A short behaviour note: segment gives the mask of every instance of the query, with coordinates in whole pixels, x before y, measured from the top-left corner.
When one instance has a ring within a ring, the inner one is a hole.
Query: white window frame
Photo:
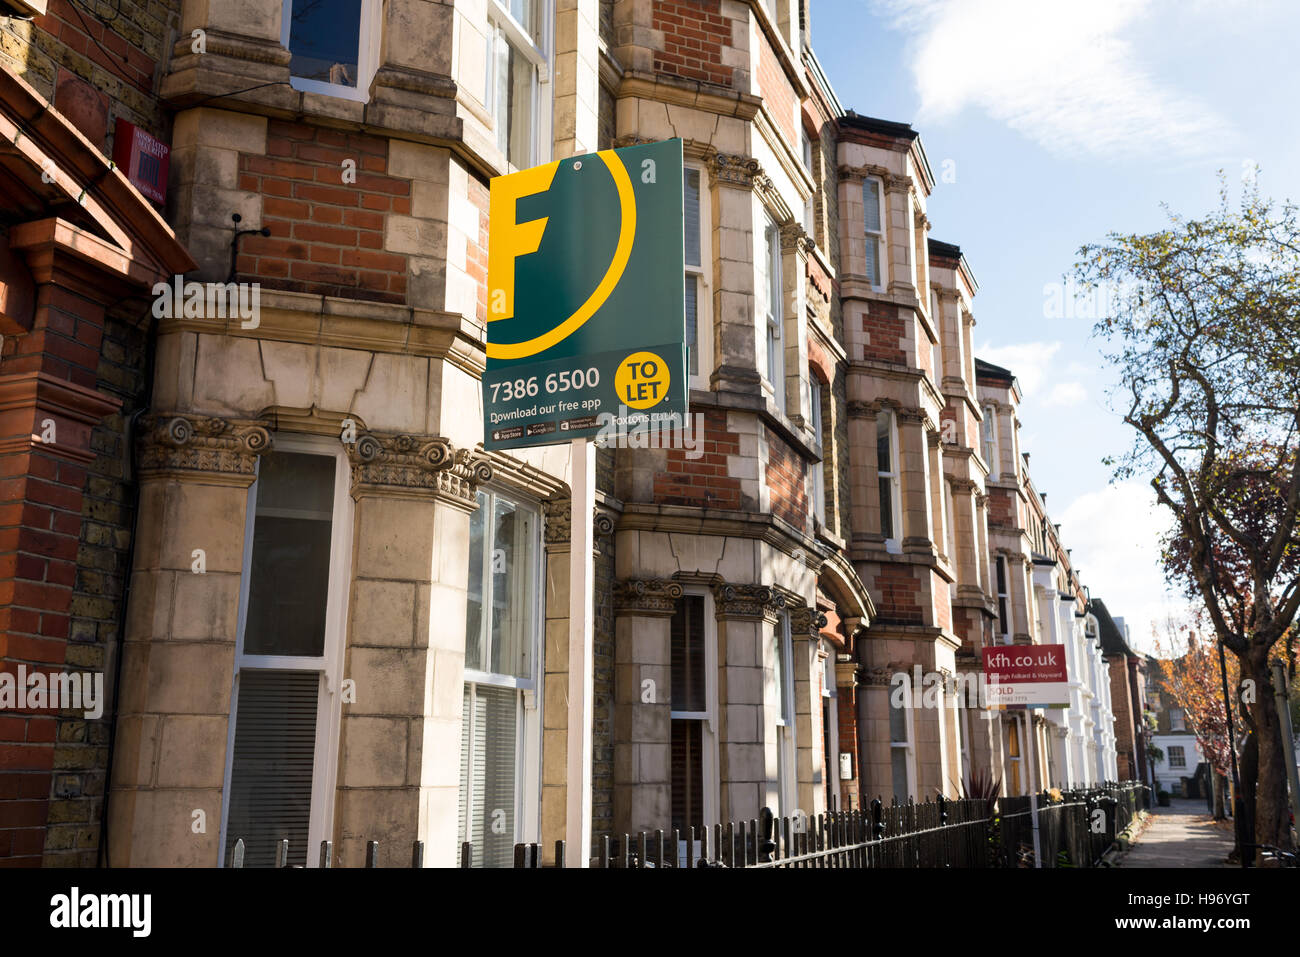
[[[1181,732],[1187,730],[1186,724],[1185,713],[1182,708],[1174,707],[1170,709],[1170,727],[1171,731]]]
[[[826,776],[827,796],[835,801],[831,809],[838,810],[841,792],[839,770],[840,756],[838,714],[838,692],[835,675],[836,647],[824,638],[821,643],[822,650],[827,656],[822,663],[822,681],[821,696],[825,710],[824,731],[827,743],[826,764]]]
[[[764,326],[767,357],[767,375],[776,407],[783,415],[786,411],[784,309],[782,258],[780,226],[772,215],[764,209],[763,255],[767,265],[766,313]]]
[[[1006,557],[998,554],[995,558],[995,575],[994,584],[998,606],[998,617],[999,633],[1003,644],[1010,644],[1010,630],[1013,626],[1012,621],[1012,609],[1010,597],[1010,569]],[[1003,625],[1009,630],[1003,631]]]
[[[798,772],[796,730],[797,722],[794,670],[794,659],[790,617],[789,612],[781,612],[773,627],[777,654],[781,656],[781,683],[774,690],[777,697],[777,706],[774,716],[778,763],[777,770],[778,817],[794,817],[798,815]]]
[[[914,709],[909,702],[904,705],[904,728],[906,740],[895,740],[893,734],[893,721],[889,721],[890,744],[891,790],[894,791],[893,772],[893,755],[895,750],[903,750],[905,758],[905,765],[907,781],[907,794],[914,799],[918,797],[916,787]],[[917,689],[911,688],[910,681],[907,686],[908,698],[915,699]],[[886,698],[888,708],[893,709],[892,694]]]
[[[695,586],[684,586],[682,599],[693,596],[703,598],[703,610],[705,655],[704,659],[706,708],[703,712],[670,710],[670,720],[694,720],[701,724],[701,758],[704,825],[706,831],[695,843],[694,857],[698,862],[709,849],[708,843],[713,826],[720,823],[720,780],[717,725],[718,703],[718,633],[715,607],[711,590]],[[681,837],[678,848],[679,862],[685,866],[687,837]],[[716,854],[718,849],[712,848],[712,853]],[[671,727],[668,737],[671,743]]]
[[[1168,746],[1168,764],[1171,770],[1179,768],[1186,769],[1187,765],[1186,752],[1185,746],[1181,745],[1171,745]],[[1174,751],[1177,751],[1180,758],[1178,763],[1174,762]]]
[[[699,192],[700,256],[700,266],[685,265],[685,274],[694,277],[697,284],[696,311],[696,340],[693,344],[697,358],[698,372],[689,374],[690,388],[708,391],[713,370],[713,341],[712,288],[709,280],[712,258],[710,218],[711,204],[708,200],[710,187],[707,169],[701,165],[687,163],[684,169],[698,172],[700,184]]]
[[[899,438],[897,418],[892,409],[883,409],[877,415],[888,417],[888,426],[890,449],[890,470],[881,470],[877,461],[877,479],[889,479],[891,492],[890,501],[893,536],[885,539],[885,550],[895,554],[901,554],[902,529],[901,474],[899,459]],[[885,502],[881,502],[882,514]],[[883,534],[883,516],[881,526]]]
[[[291,76],[289,81],[292,89],[304,92],[321,94],[363,103],[369,101],[369,88],[378,67],[383,22],[382,17],[383,0],[361,0],[358,38],[357,87],[353,87],[300,77]],[[283,0],[280,44],[288,50],[292,23],[292,10],[293,0]]]
[[[816,178],[814,170],[814,157],[812,147],[812,138],[804,128],[800,127],[802,161],[804,168],[814,183],[814,189],[805,200],[804,207],[804,228],[810,237],[815,236],[815,204]]]
[[[504,486],[483,484],[478,490],[486,495],[487,531],[490,535],[495,499],[499,494],[517,507],[531,511],[534,516],[532,539],[533,560],[528,570],[529,580],[523,592],[534,597],[530,656],[530,676],[526,678],[483,671],[466,667],[462,684],[514,689],[521,693],[516,728],[516,776],[514,820],[515,824],[515,843],[534,843],[540,841],[542,696],[539,692],[545,646],[543,639],[545,615],[542,563],[545,559],[542,532],[542,511],[539,503]],[[483,550],[483,577],[484,585],[482,627],[489,635],[491,630],[491,602],[488,590],[491,586],[493,553],[492,542],[485,538]],[[469,821],[474,810],[471,804],[465,817]]]
[[[985,405],[983,409],[984,419],[982,423],[981,446],[981,451],[986,459],[989,480],[997,480],[1000,474],[999,463],[999,433],[997,415],[997,407],[993,405]]]
[[[485,106],[493,124],[492,130],[495,144],[503,118],[496,97],[495,68],[497,53],[498,29],[505,35],[505,39],[531,63],[537,72],[533,93],[532,113],[535,119],[530,135],[529,160],[524,167],[517,167],[510,161],[508,144],[502,153],[507,169],[515,170],[543,163],[551,154],[551,133],[553,98],[551,55],[553,49],[554,19],[553,0],[536,0],[540,5],[540,36],[534,39],[499,0],[486,0],[488,19],[486,62]]]
[[[951,482],[945,476],[943,479],[945,522],[945,545],[946,557],[955,571],[957,567],[957,538],[955,530],[955,517],[954,496]],[[955,579],[950,585],[950,594],[955,598],[957,584]]]
[[[875,271],[876,279],[872,287],[874,291],[881,291],[886,287],[888,280],[886,273],[886,254],[887,211],[883,183],[880,178],[872,176],[863,180],[863,213],[864,259],[870,259],[870,245],[866,240],[876,238]],[[875,191],[879,213],[880,230],[870,230],[867,226],[865,211],[867,205],[865,192],[869,187]]]
[[[812,464],[814,516],[823,528],[826,524],[825,481],[824,473],[826,456],[824,425],[823,421],[822,386],[821,381],[810,369],[809,373],[810,397],[810,416],[815,444],[822,450],[823,460]]]
[[[274,451],[317,455],[335,460],[335,479],[331,525],[330,558],[323,652],[321,656],[256,655],[243,652],[251,581],[252,557],[258,482],[256,478],[247,491],[246,519],[237,620],[237,634],[225,765],[223,781],[219,865],[224,867],[238,708],[239,674],[244,670],[318,672],[324,686],[318,694],[318,703],[306,866],[317,867],[319,857],[312,851],[332,835],[341,721],[340,685],[342,664],[347,628],[348,595],[350,590],[354,503],[351,496],[351,469],[349,459],[336,438],[306,435],[277,433]],[[261,456],[256,467],[260,472]]]

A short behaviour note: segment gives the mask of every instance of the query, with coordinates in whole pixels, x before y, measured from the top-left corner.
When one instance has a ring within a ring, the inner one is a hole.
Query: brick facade
[[[654,475],[654,501],[659,504],[734,509],[742,507],[740,480],[729,475],[727,458],[740,452],[739,437],[728,430],[726,412],[710,411],[703,413],[705,427],[703,439],[698,450],[704,454],[691,459],[683,449],[670,449],[666,451],[667,469]]]
[[[657,73],[678,78],[706,82],[729,88],[733,85],[732,69],[725,64],[722,51],[732,46],[732,21],[723,15],[721,0],[653,0],[653,29],[661,31],[663,40],[654,57],[654,68]]]
[[[271,236],[249,235],[242,239],[237,267],[240,277],[255,278],[265,287],[394,303],[406,303],[408,257],[385,250],[385,230],[390,214],[410,216],[412,182],[386,175],[388,142],[383,138],[322,128],[299,122],[272,120],[267,125],[266,156],[240,153],[238,188],[262,195],[262,221]],[[347,172],[355,173],[355,184],[343,178]],[[355,165],[354,171],[344,168],[347,161]]]

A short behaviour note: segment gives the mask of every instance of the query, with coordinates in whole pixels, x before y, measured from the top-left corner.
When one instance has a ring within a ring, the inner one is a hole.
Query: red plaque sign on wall
[[[113,160],[140,192],[155,203],[162,204],[165,199],[168,176],[170,147],[125,119],[117,118],[115,128]]]

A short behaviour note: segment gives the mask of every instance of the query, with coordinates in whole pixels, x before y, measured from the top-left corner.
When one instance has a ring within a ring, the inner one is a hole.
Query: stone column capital
[[[251,485],[255,477],[257,457],[272,448],[272,422],[266,419],[236,419],[185,413],[161,413],[141,417],[139,437],[139,469],[142,475],[166,475],[179,478],[203,476],[205,482],[211,482],[214,476],[225,476],[218,484]]]
[[[676,608],[676,601],[683,596],[683,588],[678,582],[662,579],[626,579],[616,582],[614,589],[615,615],[632,615],[650,617],[667,617],[672,615]]]
[[[413,495],[427,500],[428,494],[470,511],[476,507],[478,485],[490,481],[493,473],[491,464],[476,449],[455,449],[448,439],[442,437],[364,432],[358,435],[356,442],[347,446],[352,469],[352,494],[354,498],[367,493],[391,495]]]
[[[825,613],[806,605],[793,607],[790,613],[792,637],[797,640],[802,639],[819,641],[821,637],[820,632],[829,622]]]
[[[542,502],[544,520],[543,531],[544,543],[549,547],[567,546],[571,540],[572,528],[572,514],[571,500],[565,497],[549,499]],[[609,539],[614,534],[616,518],[611,511],[603,509],[598,505],[593,511],[593,525],[597,548],[601,546],[602,539]]]
[[[709,158],[709,170],[711,179],[720,184],[738,188],[753,189],[756,177],[764,176],[761,165],[753,158],[735,154],[717,153]]]
[[[786,598],[771,587],[757,584],[732,584],[726,583],[713,586],[718,619],[761,619],[774,622],[786,605]]]

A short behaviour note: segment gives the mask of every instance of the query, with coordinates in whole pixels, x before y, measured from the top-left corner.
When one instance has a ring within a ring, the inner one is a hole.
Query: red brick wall
[[[924,612],[921,584],[906,565],[882,564],[876,574],[873,593],[882,622],[901,624],[924,624]]]
[[[1122,781],[1137,778],[1136,747],[1136,728],[1131,706],[1128,663],[1126,658],[1111,658],[1106,664],[1111,688],[1111,698],[1117,756],[1117,773]]]
[[[849,687],[840,687],[836,698],[838,715],[839,749],[841,753],[850,753],[853,757],[853,777],[849,780],[839,780],[839,768],[827,769],[828,776],[839,783],[840,807],[861,807],[860,790],[861,773],[860,768],[861,755],[858,745],[858,736],[857,689]]]
[[[56,86],[71,76],[85,81],[99,92],[103,120],[107,123],[107,141],[113,137],[113,120],[120,115],[166,141],[168,115],[152,96],[157,62],[164,53],[164,37],[169,19],[180,12],[180,0],[114,0],[111,22],[107,26],[83,7],[78,11],[69,0],[50,0],[46,14],[33,19],[30,32],[11,20],[3,25],[0,59],[53,103]],[[105,142],[92,142],[95,147],[110,153]],[[107,8],[100,15],[109,18]]]
[[[868,313],[862,317],[862,327],[869,337],[863,348],[864,358],[903,363],[907,363],[907,357],[903,347],[906,331],[904,322],[898,315],[899,309],[892,304],[873,302],[868,303]]]
[[[1015,507],[1013,499],[1013,493],[1004,489],[990,488],[988,498],[988,524],[1004,527],[1015,527]]]
[[[654,501],[659,504],[707,507],[736,510],[742,507],[740,480],[729,475],[727,469],[727,455],[739,455],[739,438],[727,430],[727,414],[722,411],[706,411],[704,415],[704,435],[696,451],[704,453],[696,458],[687,458],[685,449],[667,449],[667,469],[654,476]]]
[[[20,664],[28,677],[35,672],[60,673],[64,668],[82,515],[82,489],[86,482],[86,468],[36,451],[29,454],[0,456],[0,671],[14,675],[15,685]],[[0,863],[40,866],[54,763],[57,708],[0,716]]]
[[[794,122],[795,92],[770,45],[765,38],[759,41],[758,76],[760,93],[766,103],[779,131],[794,148],[800,147]]]
[[[806,477],[806,462],[783,439],[765,428],[765,437],[768,448],[768,460],[765,472],[766,483],[770,491],[771,512],[797,528],[802,529],[806,524],[809,504]]]
[[[477,319],[485,322],[487,313],[487,279],[489,216],[489,187],[471,176],[468,181],[468,197],[479,212],[479,234],[476,242],[472,241],[468,244],[467,255],[467,273],[477,284]]]
[[[87,311],[86,301],[63,288],[47,284],[39,286],[36,306],[38,311],[44,309],[44,322],[23,335],[6,337],[3,345],[5,374],[42,371],[89,388],[96,387],[103,328],[102,312],[98,310]],[[69,421],[67,427],[83,428]],[[61,431],[66,425],[61,421],[57,426]]]
[[[270,288],[401,304],[406,302],[407,257],[383,250],[385,219],[391,213],[410,215],[410,181],[387,176],[387,139],[273,119],[268,124],[267,155],[239,154],[240,189],[263,193],[263,225],[271,230],[271,236],[249,235],[241,241],[238,272]],[[356,161],[356,184],[342,182],[343,162],[348,159]]]
[[[935,625],[951,632],[953,627],[953,610],[950,601],[948,583],[939,575],[931,572],[930,579],[931,589],[934,597]]]
[[[663,48],[654,52],[654,66],[657,73],[706,82],[728,87],[733,85],[732,67],[723,64],[721,56],[722,47],[731,47],[732,30],[731,20],[721,15],[721,0],[654,0],[652,26],[664,34]]]

